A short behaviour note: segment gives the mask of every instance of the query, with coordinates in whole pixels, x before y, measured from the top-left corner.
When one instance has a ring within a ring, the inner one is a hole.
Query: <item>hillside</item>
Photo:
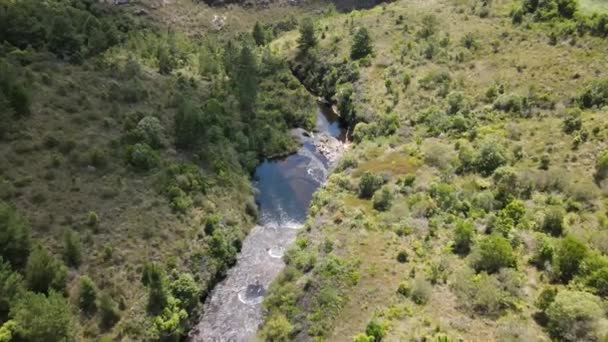
[[[296,28],[297,22],[292,15],[313,9],[305,7],[248,8],[213,8],[189,1],[137,2],[116,6],[91,0],[18,1],[0,1],[0,322],[0,341],[109,341],[176,340],[184,336],[200,314],[201,300],[234,262],[242,240],[258,219],[249,175],[263,158],[288,154],[299,146],[289,133],[291,127],[310,128],[314,123],[314,98],[295,80],[284,62],[264,45],[283,30]],[[221,27],[212,26],[216,15],[227,18]],[[255,40],[251,33],[257,21],[263,20]]]
[[[601,340],[608,334],[605,309],[607,257],[606,234],[606,108],[608,104],[607,15],[595,13],[592,1],[565,1],[465,1],[459,0],[397,1],[368,10],[326,14],[314,23],[318,44],[307,50],[301,48],[302,37],[310,35],[304,26],[273,41],[272,46],[289,59],[292,70],[313,92],[335,102],[344,120],[354,125],[351,148],[314,198],[308,223],[284,258],[287,265],[265,298],[266,320],[259,334],[263,340],[368,341],[457,341]]]

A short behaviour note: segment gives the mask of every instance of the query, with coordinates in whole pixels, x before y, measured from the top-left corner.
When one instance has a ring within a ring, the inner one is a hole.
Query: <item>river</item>
[[[341,154],[345,134],[337,119],[325,105],[318,105],[316,127],[314,134],[300,129],[292,131],[302,142],[301,148],[294,154],[282,159],[265,161],[255,169],[254,184],[257,190],[256,199],[260,214],[259,224],[253,229],[244,241],[235,266],[228,271],[226,278],[215,287],[205,302],[201,319],[189,336],[189,341],[216,342],[237,342],[254,340],[259,325],[262,321],[262,302],[268,287],[283,268],[282,256],[286,248],[295,240],[298,229],[302,227],[307,215],[307,210],[313,194],[326,180],[331,166]]]

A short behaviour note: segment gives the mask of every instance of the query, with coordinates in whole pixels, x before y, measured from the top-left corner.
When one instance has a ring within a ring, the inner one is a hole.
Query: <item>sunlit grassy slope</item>
[[[358,115],[373,123],[390,113],[398,114],[399,128],[396,134],[386,137],[367,136],[353,146],[312,204],[310,222],[286,260],[289,266],[276,283],[267,300],[268,318],[260,336],[265,337],[281,331],[296,339],[349,341],[376,323],[386,332],[385,341],[422,340],[426,337],[440,341],[526,341],[549,340],[548,327],[541,324],[535,302],[542,290],[553,285],[563,292],[567,287],[555,280],[551,265],[544,270],[530,264],[544,239],[555,249],[563,238],[542,233],[544,218],[552,207],[563,208],[563,230],[588,245],[590,253],[608,253],[605,210],[605,187],[594,183],[596,157],[606,148],[606,108],[584,109],[581,122],[587,138],[583,141],[563,130],[566,113],[578,106],[574,100],[588,83],[606,76],[608,42],[602,38],[566,36],[551,42],[549,25],[528,21],[515,26],[508,13],[521,2],[493,1],[488,13],[480,15],[479,2],[442,0],[426,1],[399,1],[369,10],[326,15],[318,20],[320,53],[334,62],[348,61],[353,33],[362,26],[369,30],[375,50],[369,66],[360,64],[360,78],[355,84],[355,107]],[[463,145],[478,151],[487,143],[503,148],[507,161],[503,172],[513,173],[516,180],[508,187],[529,186],[530,193],[519,198],[526,214],[505,235],[515,250],[516,264],[495,274],[474,273],[475,245],[489,236],[504,205],[496,202],[501,190],[500,174],[488,177],[478,173],[460,171]],[[383,175],[393,197],[389,210],[375,210],[372,201],[358,197],[358,187],[364,172]],[[463,220],[471,222],[474,232],[473,252],[469,256],[452,252],[455,226]],[[463,114],[464,127],[460,132],[438,130],[449,118],[450,97],[464,96],[468,114]],[[292,32],[273,42],[273,47],[291,58],[296,58],[298,32]],[[530,109],[517,113],[501,110],[507,98],[528,98]],[[419,36],[425,15],[437,18],[437,32],[427,40]],[[448,75],[449,80],[430,88],[425,81],[438,74]],[[582,8],[602,8],[602,2],[583,1]],[[598,334],[605,334],[605,317],[595,317],[599,323]],[[582,276],[571,282],[570,287],[586,288]],[[491,98],[491,93],[498,85],[504,94]],[[407,262],[397,261],[399,252],[406,252]],[[416,177],[410,186],[404,179]]]

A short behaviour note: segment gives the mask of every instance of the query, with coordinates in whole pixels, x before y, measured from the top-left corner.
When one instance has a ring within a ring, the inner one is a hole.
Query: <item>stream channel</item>
[[[235,266],[228,271],[226,278],[217,285],[206,300],[202,317],[189,336],[189,341],[206,342],[232,342],[253,341],[262,319],[262,301],[270,284],[284,267],[282,257],[285,250],[296,238],[297,230],[303,226],[313,194],[326,180],[330,169],[342,154],[346,134],[340,125],[337,117],[326,105],[318,104],[316,126],[314,133],[294,128],[293,133],[303,143],[297,152],[285,158],[265,161],[256,168],[253,180],[257,190],[256,201],[259,207],[259,223],[252,230],[245,240]]]

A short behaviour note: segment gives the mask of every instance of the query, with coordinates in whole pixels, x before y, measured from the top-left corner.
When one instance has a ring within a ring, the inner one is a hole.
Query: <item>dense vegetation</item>
[[[608,218],[606,214],[608,159],[606,107],[608,103],[607,50],[608,13],[591,11],[593,0],[509,0],[503,1],[469,0],[397,1],[368,10],[338,14],[332,6],[312,7],[224,8],[225,13],[234,14],[226,28],[199,22],[208,7],[197,2],[179,0],[162,7],[115,6],[94,0],[0,1],[0,263],[0,342],[16,341],[127,340],[180,340],[201,310],[201,301],[232,264],[257,214],[249,178],[260,159],[288,154],[298,147],[288,130],[294,127],[313,128],[315,108],[312,93],[335,105],[353,143],[309,208],[311,219],[284,258],[287,266],[268,292],[264,306],[266,317],[259,336],[272,342],[297,339],[373,341],[390,340],[600,340],[608,336],[605,306],[608,293]],[[286,12],[299,15],[309,10],[322,15],[287,17]]]
[[[244,237],[258,215],[248,177],[261,159],[290,153],[299,146],[290,133],[292,127],[313,128],[315,101],[292,75],[285,62],[266,46],[268,41],[294,20],[254,25],[255,13],[246,32],[225,30],[200,37],[170,29],[166,23],[131,6],[113,6],[104,2],[83,0],[19,1],[0,1],[0,160],[0,341],[143,340],[180,340],[201,311],[201,300],[234,262]],[[172,6],[190,6],[179,2]]]
[[[570,341],[601,340],[608,336],[605,314],[607,259],[605,199],[608,164],[605,112],[608,98],[605,68],[607,13],[582,12],[575,0],[472,1],[443,0],[418,2],[398,1],[374,9],[343,14],[330,12],[271,43],[291,60],[291,68],[308,88],[335,104],[344,120],[353,126],[353,144],[310,206],[310,220],[285,258],[287,266],[272,287],[264,302],[266,319],[259,336],[267,341],[306,340],[328,341],[435,340],[497,340],[524,341],[552,339]]]

